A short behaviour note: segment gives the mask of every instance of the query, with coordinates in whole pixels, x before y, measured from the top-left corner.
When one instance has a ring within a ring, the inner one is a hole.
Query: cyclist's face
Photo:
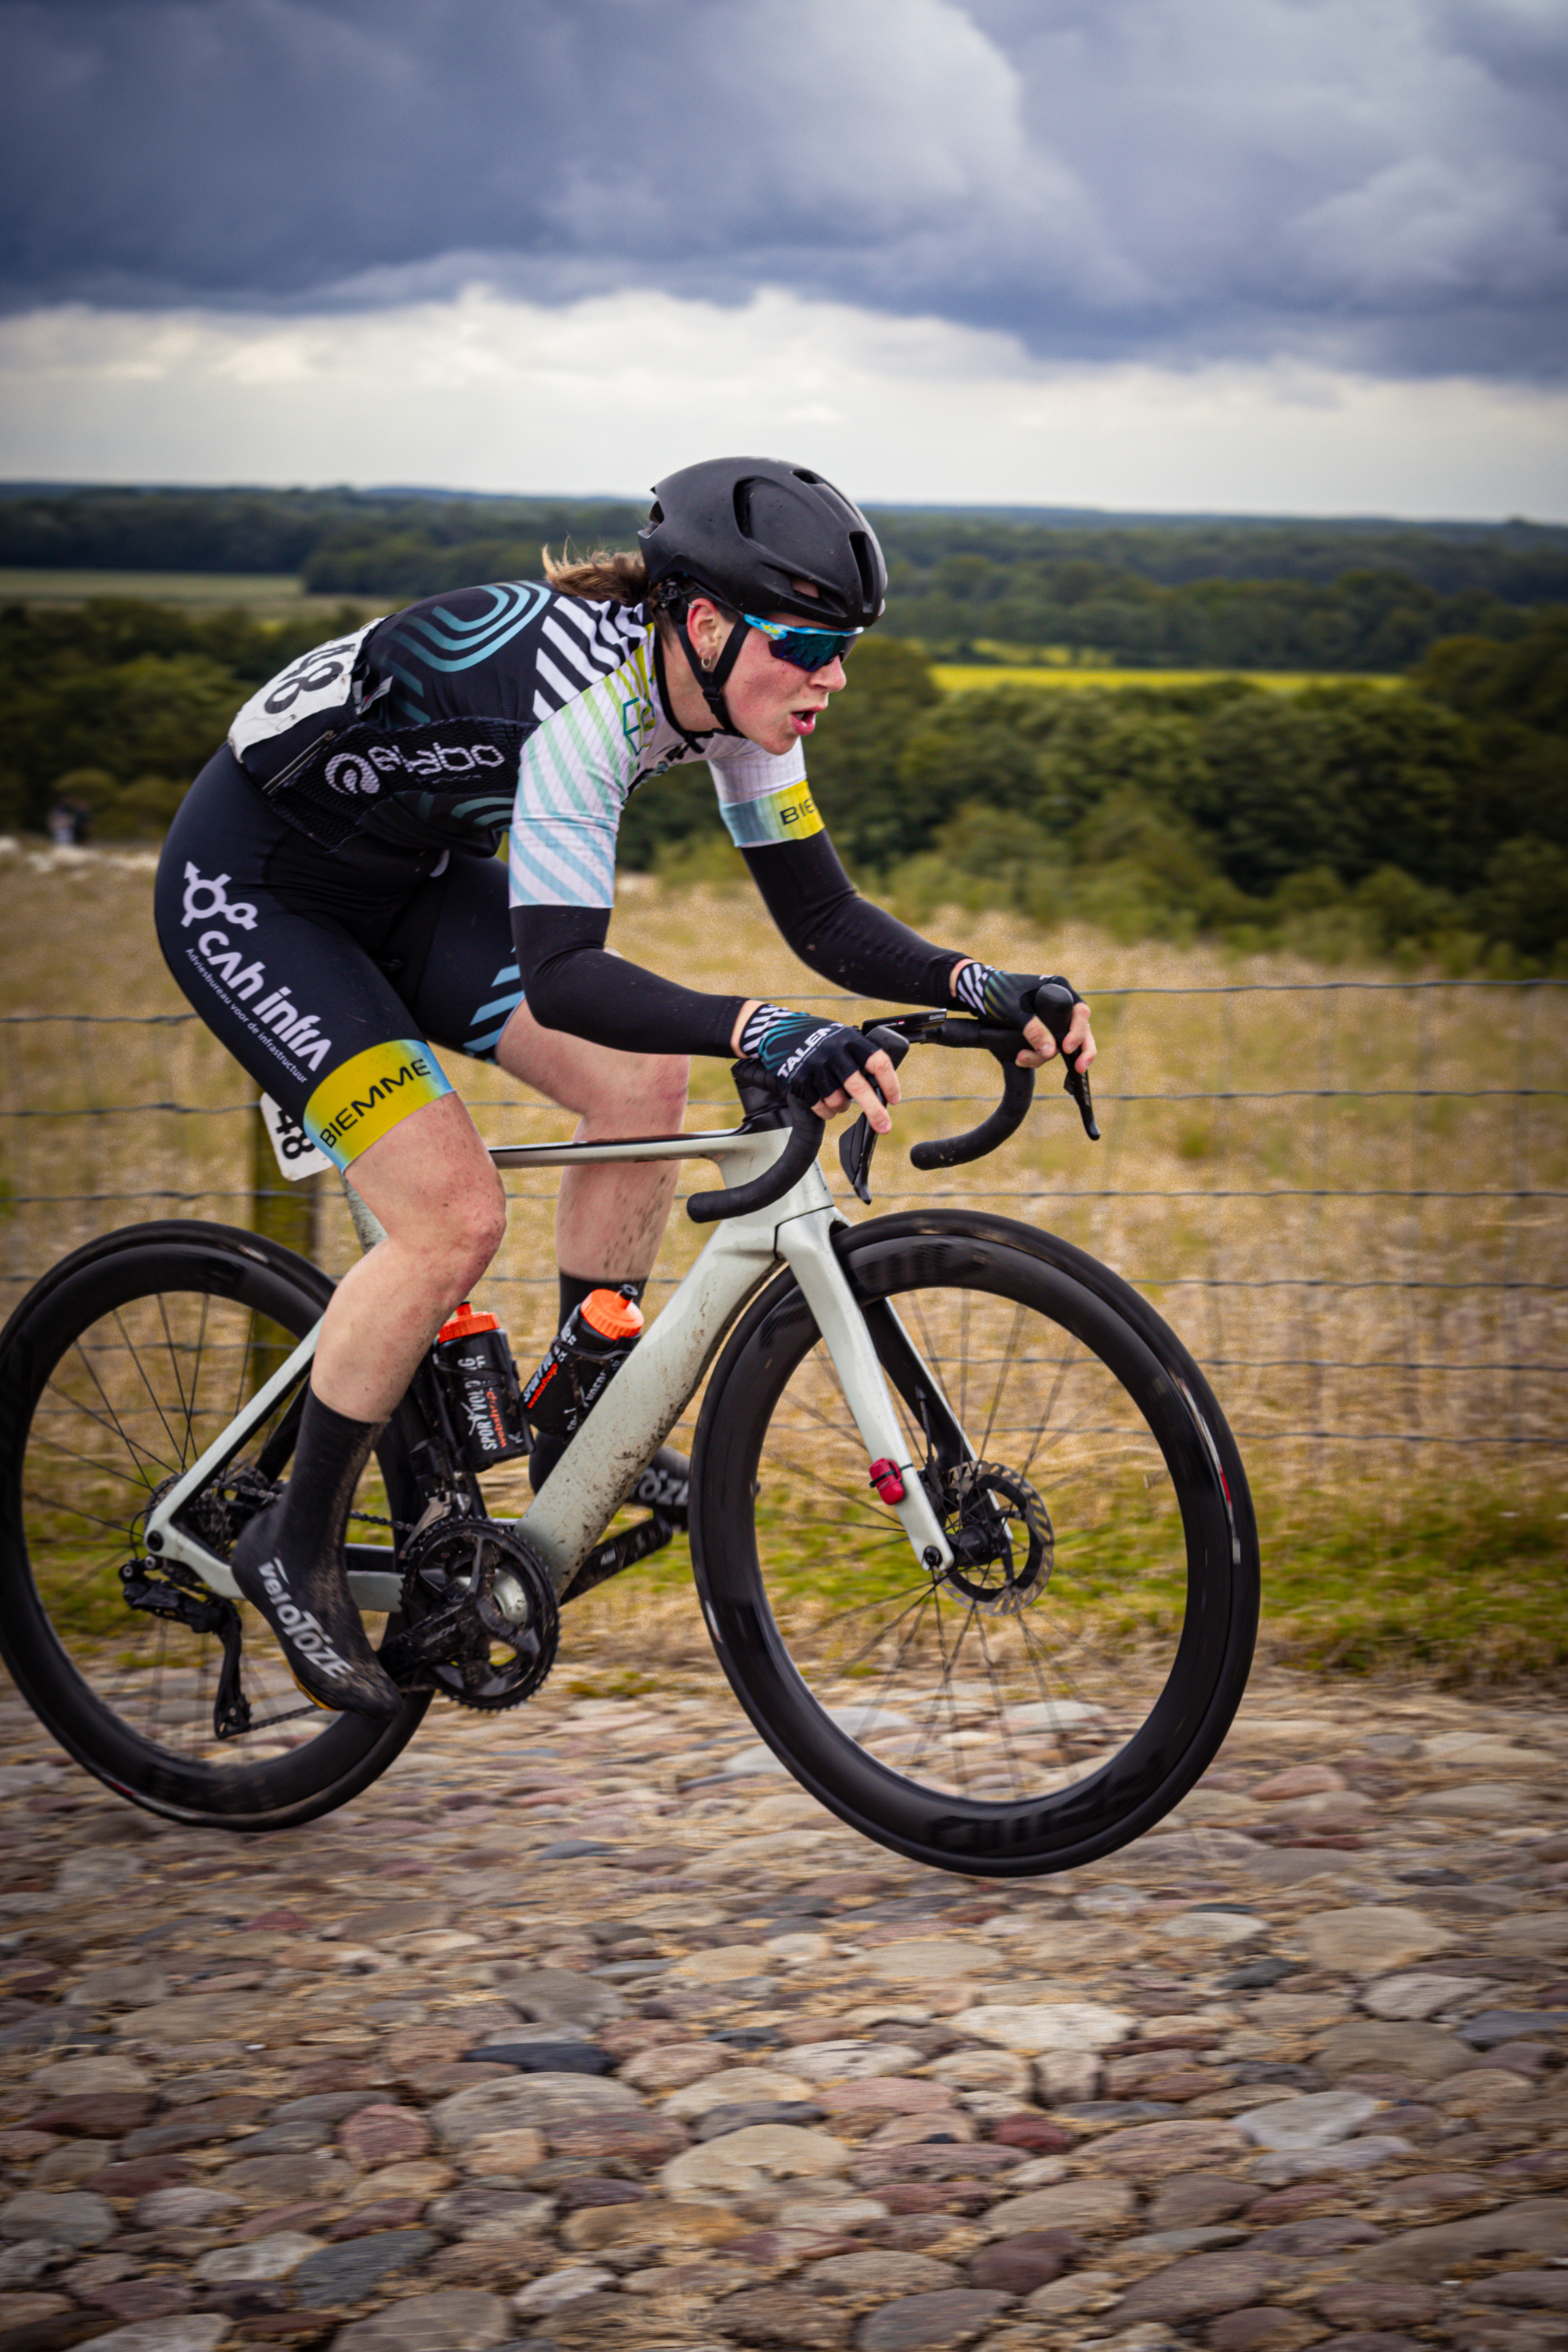
[[[726,704],[737,730],[764,751],[777,755],[811,735],[830,695],[847,684],[844,664],[837,658],[811,673],[774,657],[767,640],[755,630],[747,629],[737,660],[724,687]],[[762,615],[799,625],[800,614],[768,614]]]

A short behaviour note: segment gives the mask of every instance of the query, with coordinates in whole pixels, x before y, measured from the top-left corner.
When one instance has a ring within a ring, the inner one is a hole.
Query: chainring
[[[941,1474],[939,1506],[953,1558],[940,1580],[986,1614],[1016,1614],[1045,1597],[1054,1563],[1054,1531],[1046,1502],[1027,1480],[1002,1464],[968,1461]]]
[[[531,1696],[546,1680],[556,1657],[560,1616],[554,1589],[543,1566],[524,1540],[484,1517],[455,1517],[438,1520],[409,1539],[403,1552],[402,1624],[384,1643],[379,1655],[384,1667],[405,1690],[430,1689],[468,1707],[489,1712],[509,1709]]]

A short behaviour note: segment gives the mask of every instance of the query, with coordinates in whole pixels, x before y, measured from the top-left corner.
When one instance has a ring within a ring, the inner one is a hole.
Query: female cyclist
[[[579,1117],[580,1139],[679,1130],[690,1055],[758,1057],[784,1088],[826,1118],[854,1104],[884,1133],[900,1091],[890,1062],[853,1028],[747,997],[700,994],[606,951],[618,818],[630,792],[685,761],[708,760],[727,827],[787,944],[818,973],[855,993],[984,1013],[1026,1030],[1030,1065],[1057,1050],[1026,1003],[1037,981],[932,945],[855,893],[807,790],[804,744],[845,677],[844,656],[883,611],[887,572],[875,535],[857,507],[810,468],[742,457],[692,465],[659,481],[638,551],[546,567],[547,583],[500,583],[430,598],[298,659],[249,700],[183,803],[160,863],[155,909],[163,952],[185,994],[243,1066],[353,1181],[387,1234],[336,1286],[320,1336],[288,1488],[239,1538],[235,1580],[270,1623],[302,1688],[323,1706],[379,1715],[402,1703],[370,1646],[345,1583],[342,1546],[350,1499],[374,1440],[441,1323],[490,1263],[504,1231],[504,1197],[495,1166],[426,1041],[489,1060]],[[555,1219],[562,1318],[600,1285],[641,1294],[668,1218],[677,1170],[651,1163],[570,1170]],[[1081,1069],[1095,1052],[1081,1001],[1064,1048]],[[555,1456],[541,1443],[531,1462],[536,1486]],[[510,825],[510,888],[494,852]]]

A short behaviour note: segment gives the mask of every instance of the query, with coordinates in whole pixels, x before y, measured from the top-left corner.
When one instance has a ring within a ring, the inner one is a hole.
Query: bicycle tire
[[[318,1319],[333,1285],[305,1259],[261,1236],[197,1221],[161,1221],[100,1236],[61,1261],[21,1300],[0,1336],[0,1650],[21,1694],[58,1743],[106,1786],[163,1818],[247,1832],[292,1827],[341,1805],[379,1777],[409,1740],[429,1702],[416,1695],[388,1721],[308,1707],[259,1615],[242,1606],[242,1678],[257,1716],[254,1731],[220,1742],[210,1726],[222,1642],[128,1607],[120,1586],[119,1565],[141,1555],[140,1530],[153,1493],[211,1443],[254,1386],[258,1346],[280,1357],[276,1332],[298,1339]],[[389,1488],[407,1492],[407,1461],[393,1424],[378,1444],[378,1467]],[[244,1462],[284,1416],[278,1411],[247,1447]]]
[[[991,1542],[991,1509],[1009,1530],[995,1559],[932,1576],[914,1560],[901,1526],[868,1490],[865,1455],[803,1294],[786,1271],[762,1291],[733,1330],[704,1398],[693,1457],[692,1552],[701,1603],[724,1673],[767,1747],[813,1796],[868,1837],[928,1865],[983,1877],[1044,1875],[1102,1857],[1145,1833],[1186,1795],[1218,1749],[1245,1691],[1259,1606],[1257,1530],[1242,1461],[1207,1383],[1173,1331],[1131,1286],[1070,1244],[1009,1219],[932,1211],[880,1219],[835,1234],[838,1258],[863,1307],[918,1463],[932,1427],[948,1528]],[[921,1360],[941,1380],[957,1425],[973,1423],[973,1454],[1042,1489],[1052,1541],[1026,1488],[964,1487],[961,1447],[934,1406]],[[1016,1370],[1017,1402],[1002,1401]]]

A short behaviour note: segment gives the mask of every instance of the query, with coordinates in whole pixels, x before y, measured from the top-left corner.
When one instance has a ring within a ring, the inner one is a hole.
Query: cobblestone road
[[[1568,1714],[1265,1675],[1205,1786],[1158,1835],[1071,1877],[1006,1886],[923,1873],[854,1838],[763,1761],[713,1671],[673,1673],[658,1697],[626,1703],[574,1696],[565,1668],[525,1712],[489,1720],[441,1708],[383,1783],[315,1828],[244,1843],[148,1821],[73,1770],[13,1699],[0,1705],[0,1791],[6,1797],[0,2016],[0,2352],[98,2342],[103,2352],[195,2352],[276,2340],[360,2352],[778,2347],[814,2352],[1103,2346],[1544,2352],[1568,2335]]]

